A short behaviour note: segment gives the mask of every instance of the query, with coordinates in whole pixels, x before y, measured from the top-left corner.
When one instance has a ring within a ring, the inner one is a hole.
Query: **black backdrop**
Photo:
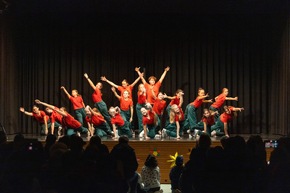
[[[149,1],[145,3],[140,1],[90,1],[84,2],[77,1],[65,2],[44,1],[14,2],[1,17],[1,51],[1,101],[0,118],[8,133],[38,133],[37,124],[18,110],[21,105],[30,110],[36,98],[58,106],[65,106],[72,112],[71,104],[60,89],[63,84],[68,90],[76,88],[81,93],[86,104],[93,105],[91,98],[92,90],[83,76],[86,71],[94,82],[100,81],[100,76],[104,75],[110,80],[118,84],[125,78],[131,83],[138,77],[133,68],[139,65],[146,76],[154,75],[159,78],[166,66],[171,67],[162,85],[161,90],[171,96],[180,87],[185,92],[184,109],[187,104],[195,99],[198,87],[203,87],[212,99],[218,95],[223,87],[229,87],[230,95],[239,97],[239,102],[227,102],[227,104],[246,108],[232,124],[232,133],[247,133],[288,134],[290,130],[288,118],[289,108],[289,42],[290,22],[288,1],[249,1],[237,4],[232,1],[226,1],[217,4],[216,1],[170,1],[166,3],[159,1]],[[108,84],[104,83],[103,98],[108,107],[119,104],[113,95]],[[133,91],[136,97],[137,85]]]

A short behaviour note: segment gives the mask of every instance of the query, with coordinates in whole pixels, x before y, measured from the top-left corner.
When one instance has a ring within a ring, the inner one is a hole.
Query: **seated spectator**
[[[177,156],[176,160],[175,161],[175,165],[171,170],[169,175],[171,182],[171,187],[172,193],[177,193],[181,192],[181,190],[179,186],[179,180],[182,173],[184,167],[183,164],[183,156]]]

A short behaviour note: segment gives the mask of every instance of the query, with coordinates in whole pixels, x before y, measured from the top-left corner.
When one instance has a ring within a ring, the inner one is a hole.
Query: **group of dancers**
[[[31,116],[41,125],[41,135],[53,134],[62,135],[84,134],[88,136],[98,135],[99,137],[110,136],[114,139],[118,139],[119,136],[124,135],[131,138],[137,130],[140,139],[151,139],[170,136],[179,140],[184,133],[188,133],[190,138],[206,133],[211,136],[224,136],[229,137],[229,122],[236,116],[236,112],[244,110],[244,108],[229,106],[223,106],[226,100],[238,101],[238,97],[228,97],[229,92],[227,88],[223,88],[221,94],[215,97],[215,101],[211,100],[203,88],[199,88],[196,99],[187,105],[184,113],[182,108],[184,92],[180,88],[176,91],[174,96],[169,96],[159,91],[166,74],[171,69],[167,66],[158,81],[155,76],[150,76],[147,83],[138,66],[134,69],[138,74],[138,78],[130,85],[125,78],[119,86],[102,75],[101,81],[106,82],[112,86],[112,91],[121,104],[119,106],[107,108],[106,104],[102,99],[102,95],[101,91],[103,86],[102,82],[93,83],[86,72],[84,76],[93,90],[92,99],[95,107],[86,106],[80,94],[74,89],[69,93],[63,85],[61,88],[71,102],[75,113],[75,117],[68,112],[65,107],[57,107],[51,104],[36,99],[33,107],[31,112],[25,110],[24,107],[20,107],[20,111],[26,115]],[[138,129],[134,129],[133,119],[134,109],[132,94],[133,88],[140,80],[143,82],[138,85],[137,100],[135,110],[138,121]],[[197,109],[204,103],[211,103],[210,107],[203,109],[203,115],[201,120],[197,120]],[[39,109],[38,105],[45,105],[45,111]],[[167,106],[166,99],[170,99],[170,103]],[[164,124],[162,120],[166,120]]]

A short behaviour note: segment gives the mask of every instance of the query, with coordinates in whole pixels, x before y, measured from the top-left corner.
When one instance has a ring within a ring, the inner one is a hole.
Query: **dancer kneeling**
[[[143,131],[139,134],[139,138],[150,139],[154,139],[156,134],[156,129],[158,125],[158,117],[154,111],[153,112],[152,107],[148,102],[146,105],[146,108],[142,107],[141,110],[141,112],[143,116],[142,122],[143,126]]]
[[[131,131],[129,127],[129,123],[125,118],[121,116],[120,112],[120,108],[118,107],[110,107],[109,112],[109,113],[111,117],[111,122],[113,129],[114,135],[113,139],[118,139],[118,137],[122,135],[126,135],[129,138],[133,137]]]
[[[179,106],[175,104],[170,107],[169,122],[162,131],[163,138],[164,137],[168,136],[167,135],[171,137],[176,137],[176,139],[180,139],[180,134],[181,136],[183,126],[184,118],[184,114],[182,110]]]

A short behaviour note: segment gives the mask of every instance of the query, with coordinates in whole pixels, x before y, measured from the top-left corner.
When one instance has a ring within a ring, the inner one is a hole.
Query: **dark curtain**
[[[185,94],[183,109],[196,98],[198,87],[204,88],[212,98],[220,94],[223,87],[229,88],[230,96],[239,96],[239,102],[226,102],[226,104],[245,108],[232,123],[231,133],[246,134],[260,133],[285,135],[289,133],[289,122],[287,118],[289,106],[289,20],[289,13],[227,13],[204,13],[192,14],[188,11],[182,14],[169,10],[161,14],[154,10],[149,13],[129,13],[115,13],[111,7],[107,11],[101,8],[99,14],[88,4],[82,4],[80,9],[71,8],[64,9],[64,5],[49,6],[43,11],[43,5],[38,5],[24,11],[18,7],[11,11],[12,15],[1,30],[1,107],[1,120],[6,127],[9,133],[21,132],[35,134],[39,132],[37,124],[30,118],[19,112],[19,107],[23,106],[30,112],[36,98],[55,105],[67,107],[69,111],[73,112],[69,101],[60,88],[63,84],[68,90],[77,89],[83,97],[85,103],[92,106],[91,95],[93,91],[83,76],[86,71],[95,84],[103,74],[110,80],[119,85],[125,77],[131,83],[137,78],[137,74],[133,69],[139,65],[147,78],[154,74],[158,79],[166,66],[170,66],[170,70],[163,82],[161,91],[173,96],[178,87],[183,89]],[[107,83],[103,83],[103,98],[108,107],[118,105],[118,101],[113,95]],[[209,104],[204,104],[197,113],[200,119],[202,108],[209,107]],[[134,103],[136,103],[137,85],[134,90]]]

